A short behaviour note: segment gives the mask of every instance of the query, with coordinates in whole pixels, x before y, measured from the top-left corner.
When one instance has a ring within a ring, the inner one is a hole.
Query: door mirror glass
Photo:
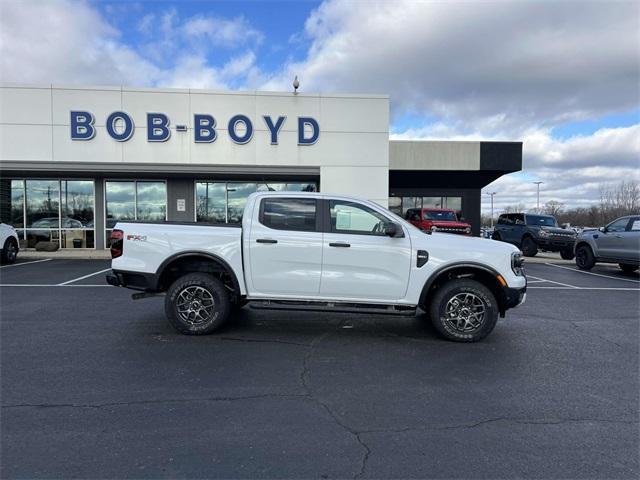
[[[598,230],[603,233],[606,233],[607,232],[607,228],[605,227],[599,227],[599,229]]]

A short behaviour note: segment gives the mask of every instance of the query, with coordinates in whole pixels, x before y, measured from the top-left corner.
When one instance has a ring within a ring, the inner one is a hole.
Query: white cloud
[[[304,61],[289,64],[267,84],[267,88],[284,89],[296,73],[300,78],[303,91],[345,91],[390,93],[393,113],[410,111],[434,116],[475,129],[483,123],[485,133],[521,131],[532,126],[547,127],[562,121],[598,116],[604,113],[634,108],[639,102],[638,82],[640,75],[637,46],[640,39],[640,18],[637,2],[452,2],[428,2],[402,1],[365,3],[327,0],[307,20],[305,30],[312,44]]]

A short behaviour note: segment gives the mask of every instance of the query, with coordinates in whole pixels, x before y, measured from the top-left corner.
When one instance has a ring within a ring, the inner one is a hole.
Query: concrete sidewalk
[[[48,258],[57,259],[109,259],[111,258],[109,250],[73,249],[62,249],[52,252],[37,251],[30,249],[26,250],[21,250],[18,255],[18,258],[25,259],[27,258],[32,259]]]

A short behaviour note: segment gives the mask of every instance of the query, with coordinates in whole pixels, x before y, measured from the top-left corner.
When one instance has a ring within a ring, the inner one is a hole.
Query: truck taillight
[[[122,230],[115,229],[111,231],[110,242],[110,250],[112,259],[116,258],[121,256],[123,252],[123,239],[124,235]]]

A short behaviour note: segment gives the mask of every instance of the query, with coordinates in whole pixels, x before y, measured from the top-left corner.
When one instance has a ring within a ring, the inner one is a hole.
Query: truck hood
[[[416,248],[427,250],[431,255],[441,251],[443,255],[450,258],[453,252],[462,259],[469,260],[479,260],[484,257],[488,256],[503,255],[510,258],[511,253],[519,251],[518,248],[508,243],[493,240],[485,238],[447,234],[435,232],[431,234],[418,231],[412,233],[412,241],[416,246]]]
[[[540,227],[537,227],[541,230],[547,231],[551,234],[556,234],[563,235],[570,234],[574,234],[576,233],[572,230],[568,229],[564,229],[557,227],[551,227],[544,226]]]

